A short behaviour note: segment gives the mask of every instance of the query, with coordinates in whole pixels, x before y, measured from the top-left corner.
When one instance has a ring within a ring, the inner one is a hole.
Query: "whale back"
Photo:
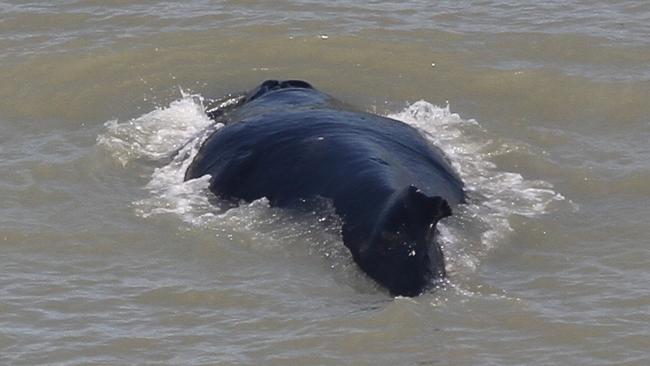
[[[437,221],[451,214],[450,206],[464,201],[463,184],[441,151],[431,144],[414,128],[402,122],[357,110],[301,81],[265,82],[250,92],[236,105],[216,118],[227,125],[213,133],[202,145],[186,172],[185,180],[211,174],[210,190],[221,198],[251,201],[265,196],[273,206],[294,207],[302,202],[323,198],[330,200],[343,223],[343,241],[357,263],[368,275],[387,288],[394,295],[416,296],[435,280],[445,276],[443,254],[435,239]]]

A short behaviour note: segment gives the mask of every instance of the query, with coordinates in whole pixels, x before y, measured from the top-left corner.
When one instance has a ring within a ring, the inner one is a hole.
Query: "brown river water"
[[[131,1],[63,0],[46,2],[0,0],[0,365],[650,365],[650,3],[643,0],[617,1],[349,1]],[[447,153],[466,183],[472,200],[440,225],[450,283],[415,298],[392,298],[356,268],[340,239],[337,225],[318,213],[296,216],[258,201],[226,211],[210,203],[205,178],[182,183],[183,172],[210,122],[202,110],[212,100],[242,91],[269,79],[304,79],[347,103],[415,125]],[[169,158],[182,145],[182,154]]]

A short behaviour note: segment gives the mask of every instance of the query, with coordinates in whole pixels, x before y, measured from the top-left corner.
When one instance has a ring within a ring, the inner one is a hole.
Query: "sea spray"
[[[209,175],[185,182],[184,174],[203,141],[213,132],[222,126],[210,120],[205,113],[204,97],[184,94],[181,99],[174,101],[167,107],[158,109],[123,123],[113,120],[106,123],[106,132],[96,139],[122,164],[126,165],[136,160],[142,160],[152,165],[150,180],[144,188],[148,196],[133,203],[137,215],[145,218],[157,215],[174,215],[187,224],[214,230],[218,239],[247,238],[241,242],[263,249],[281,246],[291,249],[302,245],[330,259],[332,266],[352,263],[338,236],[341,223],[331,219],[333,211],[324,213],[314,212],[303,219],[269,206],[265,199],[250,203],[243,203],[238,207],[225,209],[208,190]],[[504,146],[495,145],[477,121],[463,118],[451,112],[449,105],[440,108],[423,100],[408,105],[404,110],[387,116],[400,120],[420,130],[425,137],[444,151],[465,183],[469,198],[467,204],[459,206],[453,216],[442,221],[439,226],[440,240],[447,257],[448,269],[451,274],[475,272],[481,258],[506,238],[513,230],[509,222],[510,216],[517,215],[532,218],[547,213],[552,202],[565,200],[562,195],[554,191],[550,183],[539,180],[526,180],[520,173],[501,171],[490,159],[496,150],[503,150]],[[222,100],[217,108],[225,108],[238,102],[238,97]]]

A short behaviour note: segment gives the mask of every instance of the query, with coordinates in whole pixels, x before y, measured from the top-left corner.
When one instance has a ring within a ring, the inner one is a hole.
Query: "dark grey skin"
[[[214,119],[227,125],[211,135],[203,144],[186,173],[185,180],[211,174],[210,190],[220,198],[252,201],[266,196],[272,206],[299,207],[312,200],[324,198],[330,200],[342,222],[343,242],[360,268],[394,295],[417,296],[446,276],[443,253],[436,240],[438,220],[451,215],[451,208],[465,201],[465,195],[462,181],[452,168],[441,150],[429,143],[418,130],[402,122],[357,110],[314,88],[306,82],[293,80],[281,82],[270,80],[261,84],[233,107],[207,113]]]

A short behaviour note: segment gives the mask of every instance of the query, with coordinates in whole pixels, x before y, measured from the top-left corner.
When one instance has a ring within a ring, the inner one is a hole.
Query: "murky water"
[[[52,2],[0,2],[0,338],[0,363],[12,365],[154,365],[296,364],[301,365],[650,365],[650,236],[647,223],[650,210],[650,5],[644,1],[442,1],[361,2],[343,1],[200,1],[170,2],[69,0]],[[183,183],[181,175],[211,124],[201,109],[212,100],[245,90],[268,78],[301,78],[347,102],[416,126],[446,151],[467,184],[472,200],[441,227],[450,278],[448,287],[411,299],[390,297],[359,271],[341,244],[338,224],[317,214],[295,217],[260,200],[228,211],[210,204],[205,178]]]

